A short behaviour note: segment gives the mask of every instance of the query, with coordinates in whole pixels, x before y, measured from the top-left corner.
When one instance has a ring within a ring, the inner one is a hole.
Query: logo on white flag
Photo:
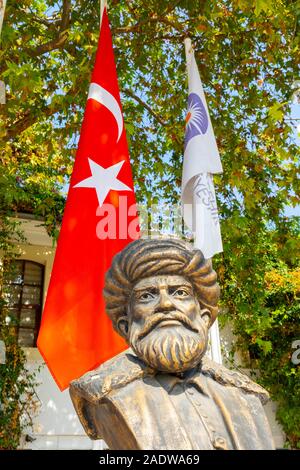
[[[185,149],[190,140],[197,135],[206,133],[208,128],[209,121],[208,116],[203,103],[199,95],[195,93],[190,93],[188,97],[188,107],[186,121],[185,146]]]

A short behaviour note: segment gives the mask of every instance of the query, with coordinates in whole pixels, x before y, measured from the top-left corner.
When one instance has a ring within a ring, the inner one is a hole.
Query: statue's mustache
[[[175,320],[179,321],[186,327],[194,332],[199,333],[199,330],[194,325],[190,319],[184,314],[176,311],[177,312],[163,313],[159,313],[150,317],[146,322],[144,326],[138,335],[138,340],[141,340],[154,329],[157,325],[163,321],[171,320]]]

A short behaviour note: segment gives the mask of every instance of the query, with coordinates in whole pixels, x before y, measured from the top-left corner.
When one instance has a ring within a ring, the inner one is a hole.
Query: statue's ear
[[[212,316],[210,311],[206,308],[204,309],[202,309],[200,313],[201,315],[202,320],[203,320],[207,327],[208,328],[210,327],[211,321]]]
[[[121,316],[117,321],[117,327],[120,334],[122,336],[126,339],[128,338],[129,325],[127,316]]]

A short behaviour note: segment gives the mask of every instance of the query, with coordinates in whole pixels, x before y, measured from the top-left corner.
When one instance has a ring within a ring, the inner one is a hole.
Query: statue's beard
[[[193,368],[199,363],[207,348],[207,330],[203,323],[197,322],[197,325],[189,321],[185,315],[177,313],[168,316],[168,318],[177,319],[183,324],[174,326],[173,325],[162,327],[153,326],[146,334],[133,324],[130,333],[130,343],[132,348],[139,358],[152,368],[159,371],[171,373],[184,371]],[[162,314],[159,314],[151,319],[155,326],[155,319],[162,318]],[[163,314],[164,319],[167,316]],[[156,320],[156,324],[160,323]],[[142,330],[147,330],[147,327]]]

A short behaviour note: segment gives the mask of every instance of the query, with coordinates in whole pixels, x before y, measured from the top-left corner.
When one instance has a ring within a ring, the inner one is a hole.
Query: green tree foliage
[[[286,219],[280,230],[275,231],[259,226],[254,234],[244,235],[242,244],[232,240],[227,252],[226,263],[219,263],[219,276],[222,289],[222,301],[226,314],[220,321],[230,320],[238,340],[234,346],[239,352],[244,351],[244,365],[255,370],[256,380],[268,389],[272,397],[278,404],[278,418],[287,434],[288,445],[294,448],[299,447],[300,437],[300,367],[292,363],[292,342],[300,337],[300,306],[299,302],[300,286],[300,269],[294,258],[299,251],[299,225],[297,221]]]
[[[294,123],[289,117],[294,86],[299,70],[299,0],[177,0],[171,2],[166,0],[109,0],[109,9],[122,101],[138,200],[148,203],[155,203],[162,198],[169,203],[179,202],[187,87],[183,41],[187,35],[192,39],[225,172],[214,178],[222,222],[224,253],[214,258],[223,290],[223,304],[244,349],[256,348],[257,365],[262,373],[260,378],[279,402],[279,417],[285,428],[291,445],[299,445],[300,423],[290,418],[288,404],[293,400],[295,410],[299,405],[299,372],[290,361],[292,340],[300,338],[296,293],[268,290],[266,284],[270,272],[294,273],[299,259],[299,228],[294,220],[285,218],[285,207],[299,204],[299,150],[295,144]],[[3,207],[14,209],[28,205],[37,213],[44,216],[50,233],[54,233],[62,210],[60,193],[71,172],[98,38],[99,22],[99,1],[9,0],[3,30],[0,71],[7,86],[7,104],[1,107],[1,152],[0,197]]]

